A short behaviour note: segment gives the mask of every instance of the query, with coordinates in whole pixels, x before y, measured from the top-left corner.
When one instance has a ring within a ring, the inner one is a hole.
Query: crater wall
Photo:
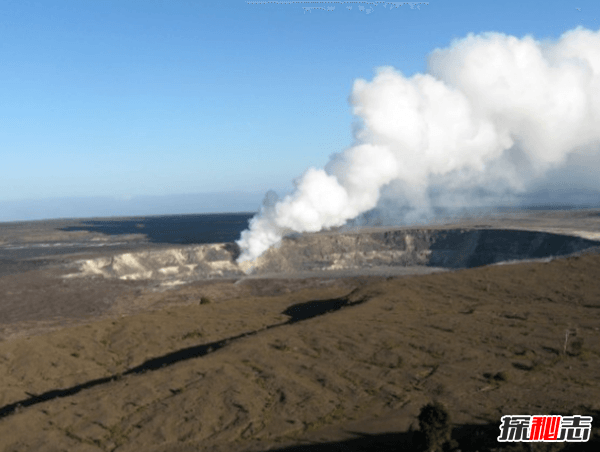
[[[427,268],[432,269],[460,269],[512,261],[553,258],[600,246],[600,242],[576,236],[536,231],[511,229],[410,229],[376,230],[340,233],[313,233],[286,237],[279,246],[269,250],[255,261],[237,264],[239,249],[234,242],[132,252],[74,262],[77,270],[68,277],[95,275],[110,278],[137,280],[157,280],[167,285],[202,279],[256,277],[292,277],[299,274],[320,273],[324,276],[345,271],[365,271],[379,269]]]

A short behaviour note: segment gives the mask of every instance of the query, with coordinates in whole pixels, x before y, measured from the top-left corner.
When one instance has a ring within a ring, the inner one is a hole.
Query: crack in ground
[[[355,306],[367,301],[369,297],[364,297],[354,302],[350,302],[349,298],[352,293],[344,297],[327,300],[306,302],[293,305],[287,308],[283,313],[291,318],[285,322],[274,324],[263,328],[209,343],[185,348],[148,360],[137,366],[130,369],[125,372],[88,381],[68,388],[51,390],[38,395],[34,395],[26,392],[31,397],[0,407],[0,418],[13,414],[21,409],[59,398],[71,396],[88,389],[118,380],[124,376],[139,374],[157,370],[184,361],[205,356],[222,348],[237,340],[254,335],[273,328],[289,325],[333,312],[346,307]]]

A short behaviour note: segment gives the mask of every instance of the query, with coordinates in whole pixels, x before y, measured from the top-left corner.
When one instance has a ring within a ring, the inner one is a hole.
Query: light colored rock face
[[[219,278],[240,278],[248,275],[259,276],[263,275],[288,277],[309,272],[322,272],[324,277],[331,271],[345,271],[405,267],[432,267],[456,269],[527,259],[544,259],[565,255],[599,245],[599,242],[572,235],[562,235],[536,231],[501,229],[399,229],[383,231],[350,233],[326,233],[306,234],[284,239],[280,246],[269,250],[255,261],[238,264],[235,260],[239,251],[235,244],[214,244],[126,253],[108,257],[77,261],[78,272],[67,276],[99,276],[129,280],[156,280],[167,286],[195,280]]]
[[[173,283],[176,280],[186,281],[215,278],[238,277],[244,274],[235,263],[229,244],[213,244],[207,245],[183,247],[161,250],[154,250],[128,253],[107,257],[78,261],[79,272],[67,277],[99,275],[108,278],[117,278],[125,280],[155,280]]]

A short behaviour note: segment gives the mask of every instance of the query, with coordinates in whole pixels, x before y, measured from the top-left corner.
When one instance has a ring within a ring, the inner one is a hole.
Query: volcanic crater
[[[100,276],[111,279],[161,281],[164,286],[205,279],[240,278],[299,278],[315,276],[348,276],[367,273],[387,276],[424,273],[527,260],[546,259],[570,254],[600,245],[598,241],[572,235],[527,230],[486,228],[405,228],[387,229],[380,228],[351,232],[327,232],[287,236],[278,246],[271,249],[254,261],[238,263],[239,247],[234,243],[194,245],[131,252],[76,261],[73,265],[78,269],[67,277]]]

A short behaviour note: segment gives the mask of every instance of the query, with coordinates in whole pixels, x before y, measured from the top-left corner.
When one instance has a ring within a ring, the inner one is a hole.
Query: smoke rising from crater
[[[333,156],[324,169],[311,168],[295,182],[295,191],[281,200],[269,193],[259,214],[253,218],[238,242],[241,248],[240,262],[253,260],[290,232],[312,232],[341,225],[376,207],[399,222],[430,218],[436,208],[459,208],[479,203],[490,205],[543,184],[545,175],[570,162],[590,158],[597,172],[599,160],[592,158],[599,149],[600,137],[600,33],[577,27],[556,41],[537,41],[529,36],[518,38],[498,33],[473,34],[453,42],[449,48],[435,50],[430,54],[427,73],[406,77],[391,67],[380,67],[372,81],[355,80],[351,97],[353,112],[359,122],[353,146]],[[561,184],[570,184],[568,176]]]

